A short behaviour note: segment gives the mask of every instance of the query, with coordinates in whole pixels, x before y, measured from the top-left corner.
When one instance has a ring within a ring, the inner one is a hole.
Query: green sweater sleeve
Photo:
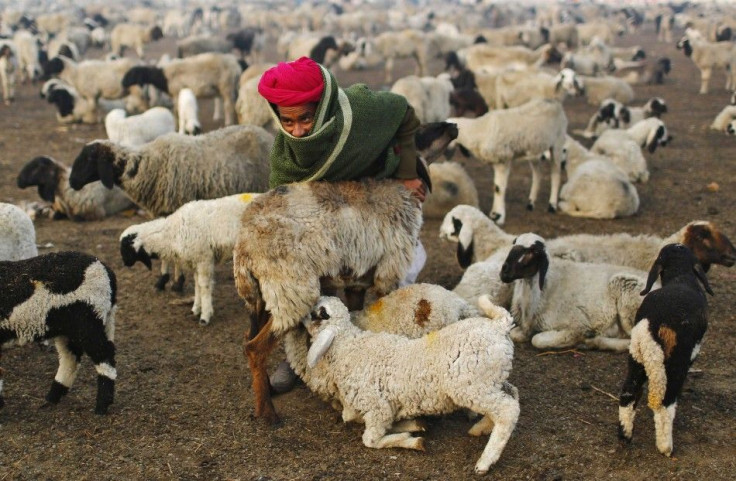
[[[415,142],[415,135],[420,125],[420,122],[412,106],[408,105],[406,113],[395,136],[397,153],[399,156],[399,165],[392,177],[399,179],[413,179],[418,177],[416,165],[418,155]]]

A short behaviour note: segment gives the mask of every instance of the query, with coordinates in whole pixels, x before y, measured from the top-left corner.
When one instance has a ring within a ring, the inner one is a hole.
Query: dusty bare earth
[[[467,479],[487,440],[465,435],[471,424],[460,414],[429,420],[425,452],[367,449],[361,444],[361,426],[341,424],[337,413],[302,386],[275,401],[284,423],[276,429],[253,418],[249,373],[241,350],[248,319],[233,286],[231,264],[218,268],[214,319],[209,327],[199,328],[179,294],[153,291],[154,275],[139,264],[131,269],[123,267],[116,242],[122,229],[144,218],[117,216],[98,222],[36,220],[38,243],[54,245],[41,251],[73,249],[94,253],[114,268],[120,282],[116,340],[119,377],[116,400],[108,417],[93,414],[96,379],[90,362],[85,358],[74,390],[56,407],[42,409],[43,397],[56,371],[55,352],[29,346],[4,351],[6,407],[0,412],[0,479],[87,479],[274,480],[297,479]],[[710,330],[696,367],[702,371],[688,378],[675,421],[675,458],[669,459],[655,452],[652,414],[641,407],[633,444],[622,448],[616,439],[617,403],[609,394],[617,395],[625,373],[626,355],[596,352],[571,352],[542,355],[529,346],[518,346],[511,380],[519,388],[522,411],[516,431],[490,475],[495,479],[559,480],[564,479],[732,479],[736,470],[736,322],[736,270],[715,266],[708,275],[716,295],[711,299]],[[705,128],[728,101],[723,74],[714,75],[711,94],[698,96],[698,70],[673,45],[657,44],[650,28],[620,41],[623,45],[643,44],[650,55],[667,54],[673,59],[674,71],[665,86],[636,87],[638,105],[654,95],[665,97],[671,110],[665,118],[676,142],[648,157],[652,180],[638,187],[642,206],[639,216],[615,221],[591,221],[524,209],[529,183],[528,168],[517,165],[511,177],[507,230],[516,234],[533,230],[546,237],[579,232],[617,232],[670,234],[692,219],[711,219],[736,241],[736,178],[735,174],[736,140]],[[70,165],[84,143],[104,136],[103,126],[58,126],[52,107],[38,98],[39,85],[20,86],[16,104],[0,108],[0,201],[39,200],[34,190],[20,191],[14,182],[21,165],[36,155],[50,155]],[[430,258],[419,280],[453,287],[461,277],[452,246],[437,240],[439,221],[426,221],[421,235]],[[490,210],[491,169],[463,160],[476,180],[484,212]],[[582,128],[594,109],[578,99],[565,104],[572,128]],[[343,86],[360,80],[378,89],[383,72],[336,73]],[[174,49],[170,38],[149,49],[149,59]],[[414,66],[409,61],[397,63],[401,74],[409,73]],[[715,194],[705,189],[714,180],[721,186]],[[211,116],[211,103],[204,104],[202,118]],[[205,130],[219,127],[206,119]],[[193,295],[190,281],[183,297]],[[436,74],[442,67],[438,59],[433,65]],[[544,187],[540,199],[549,194]]]

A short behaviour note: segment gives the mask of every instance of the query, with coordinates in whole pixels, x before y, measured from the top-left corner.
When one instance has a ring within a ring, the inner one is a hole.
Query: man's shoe
[[[298,379],[297,375],[286,360],[280,362],[276,369],[269,377],[272,394],[282,394],[291,391],[294,387]]]

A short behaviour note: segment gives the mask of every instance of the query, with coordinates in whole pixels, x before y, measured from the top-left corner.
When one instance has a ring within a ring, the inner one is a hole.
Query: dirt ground
[[[183,301],[194,292],[190,281],[183,295],[153,290],[155,276],[138,263],[133,269],[122,266],[117,241],[122,229],[145,219],[118,215],[99,222],[35,221],[38,245],[54,245],[41,251],[76,249],[97,255],[115,269],[119,284],[116,343],[119,378],[115,401],[108,416],[94,415],[95,372],[86,358],[73,390],[57,407],[40,408],[57,366],[55,352],[34,346],[7,349],[3,357],[6,406],[0,413],[0,480],[20,479],[89,480],[166,480],[469,479],[487,439],[466,436],[471,423],[459,414],[429,420],[425,452],[367,449],[361,444],[361,426],[342,424],[337,413],[302,385],[274,401],[284,423],[276,429],[253,417],[249,372],[241,350],[248,319],[234,288],[230,262],[218,268],[213,323],[200,329]],[[651,411],[641,406],[632,445],[620,446],[617,439],[617,395],[625,374],[626,355],[586,351],[542,355],[526,344],[517,347],[511,380],[519,389],[522,412],[514,434],[490,475],[495,479],[565,480],[586,479],[732,479],[736,470],[736,371],[734,367],[736,270],[715,266],[708,275],[716,295],[710,299],[710,328],[694,374],[690,375],[681,399],[674,428],[675,454],[670,460],[656,452]],[[656,94],[665,98],[671,111],[664,118],[675,140],[649,157],[650,183],[637,186],[642,205],[638,216],[614,221],[594,221],[546,213],[547,184],[543,184],[537,211],[527,212],[524,207],[529,185],[528,167],[517,164],[511,176],[506,230],[513,233],[532,231],[551,237],[564,234],[623,232],[668,235],[693,219],[712,220],[736,242],[736,220],[732,217],[736,201],[736,139],[706,128],[728,100],[723,74],[714,75],[710,94],[698,96],[699,72],[674,46],[656,43],[651,27],[621,40],[620,45],[642,44],[650,55],[669,55],[675,67],[665,86],[636,86],[637,106]],[[22,164],[38,155],[49,155],[70,165],[84,143],[104,136],[103,125],[57,125],[53,108],[38,97],[39,85],[20,85],[15,105],[0,107],[0,201],[40,200],[34,190],[19,190],[14,183]],[[430,257],[419,279],[452,288],[463,275],[454,258],[454,247],[438,240],[439,220],[426,220],[421,236]],[[475,178],[485,213],[491,209],[492,170],[471,160],[463,162]],[[595,109],[578,98],[566,103],[571,128],[582,128]],[[343,86],[358,81],[381,88],[382,72],[336,72]],[[174,50],[172,39],[163,40],[148,50],[149,59]],[[211,120],[211,101],[201,107],[206,131],[218,127]],[[397,62],[399,76],[411,72],[412,62]],[[708,192],[705,185],[716,180],[720,191]],[[443,66],[436,60],[432,73],[438,73]]]

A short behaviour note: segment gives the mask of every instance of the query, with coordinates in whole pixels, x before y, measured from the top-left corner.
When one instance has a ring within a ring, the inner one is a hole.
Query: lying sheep
[[[547,253],[544,239],[534,234],[528,233],[517,237],[501,269],[500,276],[504,283],[514,283],[511,310],[517,325],[510,333],[515,342],[524,342],[531,338],[532,345],[538,349],[574,347],[582,342],[589,347],[621,351],[627,348],[636,310],[640,301],[639,292],[644,286],[646,272],[615,265],[583,263],[554,258]]]
[[[457,242],[457,259],[460,266],[465,269],[472,264],[486,259],[499,249],[511,245],[514,236],[505,232],[475,206],[469,205],[458,205],[446,214],[440,227],[439,234],[440,238],[451,241]]]
[[[578,96],[587,91],[587,80],[582,80],[572,69],[563,69],[555,76],[542,72],[510,71],[500,74],[496,80],[496,100],[495,105],[499,108],[507,108],[520,106],[534,99],[553,99],[561,102],[568,96]]]
[[[157,25],[149,27],[126,23],[121,23],[114,26],[110,34],[111,51],[115,54],[122,56],[126,47],[130,47],[134,48],[139,58],[143,58],[144,53],[143,48],[145,44],[162,39],[163,35],[162,29]]]
[[[429,164],[429,173],[432,183],[432,192],[428,193],[422,207],[424,218],[442,218],[449,210],[458,205],[466,204],[479,207],[478,193],[473,180],[459,163],[453,162],[441,162]]]
[[[174,115],[167,109],[162,107],[154,107],[139,115],[127,116],[123,109],[114,109],[106,115],[104,124],[107,135],[110,140],[126,147],[135,147],[149,142],[162,135],[175,131]]]
[[[560,103],[556,101],[544,99],[537,99],[521,106],[506,110],[492,111],[476,119],[460,118],[452,118],[447,121],[457,124],[459,132],[456,140],[482,162],[492,164],[494,171],[494,198],[491,218],[501,226],[505,221],[505,197],[512,161],[524,158],[538,159],[544,152],[551,149],[552,157],[551,188],[549,206],[551,213],[556,210],[559,190],[567,119]],[[532,208],[538,194],[540,173],[537,163],[532,163],[532,185],[527,208]],[[519,130],[523,124],[524,128],[522,135]]]
[[[212,301],[214,286],[215,264],[230,260],[240,228],[240,218],[250,202],[258,194],[237,194],[231,196],[208,200],[200,200],[187,203],[165,218],[131,226],[124,230],[120,237],[120,251],[125,265],[129,267],[140,261],[151,270],[151,259],[154,255],[162,260],[193,272],[195,283],[195,293],[192,313],[199,318],[199,325],[203,326],[208,325],[214,312]]]
[[[111,190],[96,182],[86,186],[78,191],[71,188],[69,184],[70,168],[50,157],[40,156],[31,160],[24,165],[17,178],[17,186],[22,189],[37,186],[39,195],[43,200],[52,204],[51,208],[55,213],[54,218],[67,217],[72,220],[100,220],[107,216],[135,207],[133,203],[122,190],[117,187]]]
[[[419,339],[412,340],[396,335],[364,332],[351,324],[347,308],[336,298],[322,297],[315,306],[310,319],[303,321],[313,340],[307,358],[311,369],[317,370],[335,384],[343,407],[343,420],[363,418],[366,427],[363,436],[363,445],[373,448],[398,447],[423,450],[423,438],[413,438],[410,433],[386,434],[395,420],[448,413],[461,408],[473,409],[484,417],[468,431],[473,436],[492,434],[475,468],[475,473],[484,474],[498,460],[515,426],[519,413],[518,390],[507,381],[511,368],[514,348],[507,335],[512,322],[508,312],[489,303],[482,306],[492,320],[485,318],[465,319]]]
[[[112,270],[95,257],[77,252],[57,252],[43,255],[24,260],[0,262],[0,283],[7,293],[16,293],[0,297],[0,346],[13,341],[21,345],[32,342],[54,339],[59,358],[59,367],[46,398],[47,403],[57,404],[70,389],[76,377],[81,356],[86,353],[91,358],[97,372],[97,395],[95,413],[106,415],[109,405],[113,403],[115,381],[117,377],[114,342],[116,298],[116,278]],[[2,379],[0,376],[0,408],[4,403],[2,392]]]
[[[446,57],[446,70],[453,68],[460,70],[467,69],[477,72],[484,71],[495,73],[508,69],[518,69],[523,70],[540,67],[560,60],[560,54],[553,45],[547,44],[533,50],[520,46],[511,46],[501,47],[486,43],[477,43],[456,52],[450,52]]]
[[[350,305],[362,304],[365,289],[372,286],[378,296],[383,295],[396,288],[411,264],[421,222],[421,213],[418,202],[404,186],[391,180],[367,181],[310,182],[282,185],[255,199],[243,215],[241,233],[234,251],[234,274],[238,292],[249,308],[251,325],[245,348],[252,374],[256,416],[263,417],[272,422],[279,420],[270,398],[266,362],[270,352],[283,334],[295,328],[318,300],[321,290],[345,287]]]
[[[590,105],[599,105],[606,99],[611,98],[625,104],[629,104],[634,100],[635,96],[631,85],[619,78],[610,76],[600,77],[589,77],[583,76],[582,81],[585,86],[585,95],[587,100]]]
[[[22,209],[12,204],[4,203],[0,203],[0,261],[16,261],[33,257],[38,255],[35,230],[32,219]]]
[[[126,88],[136,85],[140,86],[151,85],[175,98],[183,88],[190,88],[198,98],[219,97],[222,101],[225,114],[225,126],[234,124],[234,106],[238,80],[241,73],[241,67],[234,56],[230,54],[205,53],[182,59],[174,59],[161,67],[147,66],[138,66],[129,69],[122,78],[121,85]]]
[[[598,111],[590,120],[586,129],[582,134],[585,138],[594,138],[600,136],[601,133],[609,128],[627,128],[636,123],[647,118],[654,117],[659,118],[668,111],[665,100],[660,97],[651,97],[642,107],[626,106],[616,100],[611,98],[605,99],[601,104]]]
[[[722,132],[728,132],[728,127],[731,122],[736,118],[736,105],[732,104],[723,108],[715,118],[710,127],[711,129],[716,130]]]
[[[632,438],[635,410],[642,393],[644,385],[648,380],[648,404],[654,415],[657,448],[659,452],[669,457],[673,450],[672,432],[677,402],[689,369],[699,353],[707,326],[707,299],[701,288],[699,281],[707,293],[714,295],[706,276],[692,252],[683,244],[669,244],[661,250],[649,273],[646,286],[641,294],[646,295],[636,314],[629,352],[627,375],[621,390],[619,405],[619,437],[630,444]],[[662,288],[650,291],[657,277],[661,278]]]
[[[612,219],[634,215],[639,209],[640,201],[636,188],[629,180],[628,175],[617,166],[606,160],[589,160],[578,166],[568,178],[567,182],[562,187],[560,193],[559,210],[563,213],[576,217],[582,217],[600,219]]]
[[[182,136],[176,133],[170,133],[134,149],[125,147],[110,141],[98,140],[85,145],[74,162],[69,178],[70,186],[77,191],[87,184],[99,180],[109,189],[119,185],[132,200],[155,216],[168,215],[191,200],[216,198],[243,192],[264,192],[268,185],[269,163],[268,156],[273,140],[273,136],[257,126],[232,126],[198,136]]]

